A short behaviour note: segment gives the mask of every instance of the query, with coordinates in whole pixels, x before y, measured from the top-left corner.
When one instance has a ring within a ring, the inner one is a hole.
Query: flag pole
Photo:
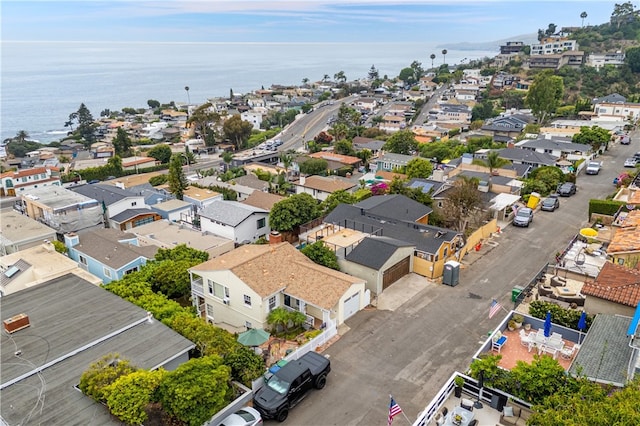
[[[401,413],[408,422],[409,424],[413,424],[413,423],[407,416],[404,411],[403,409],[401,412]],[[389,395],[390,399],[394,399],[396,402],[397,405],[397,399],[396,401],[390,393]]]

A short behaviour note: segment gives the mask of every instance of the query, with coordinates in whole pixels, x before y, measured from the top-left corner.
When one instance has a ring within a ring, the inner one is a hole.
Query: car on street
[[[220,426],[254,426],[263,424],[262,418],[260,414],[256,409],[247,406],[240,409],[228,416],[217,425]]]
[[[557,193],[561,196],[566,197],[568,197],[575,194],[577,190],[576,186],[574,183],[570,182],[565,182],[559,186]]]
[[[541,210],[545,211],[549,211],[553,212],[554,211],[558,208],[560,207],[559,199],[555,196],[550,196],[543,200],[541,204]]]
[[[632,168],[636,167],[637,163],[637,159],[633,157],[629,158],[627,158],[624,163],[624,167],[628,167]]]
[[[630,145],[631,141],[630,137],[627,135],[623,135],[625,136],[621,136],[620,143],[623,145]]]
[[[520,207],[517,211],[513,220],[513,225],[521,227],[528,227],[533,220],[533,209],[526,207]]]
[[[586,170],[586,174],[592,175],[596,175],[600,173],[599,172],[603,164],[599,161],[589,161],[587,165]]]

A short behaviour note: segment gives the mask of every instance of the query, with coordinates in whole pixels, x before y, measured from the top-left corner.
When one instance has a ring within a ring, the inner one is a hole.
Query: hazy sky
[[[499,0],[474,1],[450,0],[379,1],[375,0],[301,0],[295,1],[261,0],[248,1],[238,0],[164,0],[117,0],[103,1],[83,0],[61,1],[2,0],[0,8],[3,41],[127,41],[206,42],[321,42],[325,41],[382,42],[422,41],[439,43],[469,41],[474,42],[493,41],[535,32],[552,22],[559,26],[580,26],[582,22],[579,16],[584,10],[588,15],[585,24],[599,24],[608,21],[616,1],[568,0],[509,1]]]

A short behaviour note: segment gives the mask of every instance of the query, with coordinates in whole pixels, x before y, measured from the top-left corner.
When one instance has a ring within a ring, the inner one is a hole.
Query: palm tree
[[[189,86],[185,86],[185,88],[184,88],[187,94],[188,98],[188,104],[190,104],[190,99],[189,90],[190,90]]]
[[[224,151],[221,156],[222,159],[225,164],[225,171],[229,169],[229,165],[233,158],[233,153],[228,151]]]
[[[430,56],[431,61],[432,63],[432,67],[431,67],[433,70],[434,66],[434,60],[436,57],[436,55],[432,53]]]
[[[282,162],[284,170],[285,170],[285,177],[288,182],[288,171],[291,166],[293,162],[293,156],[290,154],[283,153],[281,154],[280,155],[280,161]]]
[[[491,190],[492,181],[492,177],[494,173],[494,171],[509,163],[509,161],[505,159],[500,157],[498,151],[490,151],[487,156],[486,160],[484,162],[485,166],[489,169],[489,190]]]
[[[28,138],[29,137],[28,133],[24,130],[19,130],[16,135],[15,140],[20,143],[24,143]]]
[[[331,77],[327,74],[324,74],[322,81],[325,82],[327,82],[330,78]]]
[[[305,77],[305,78],[302,79],[302,82],[305,87],[308,84],[309,80],[309,79]]]
[[[447,49],[443,49],[442,51],[443,57],[443,64],[447,63],[446,62],[446,59]]]
[[[586,11],[584,11],[580,14],[580,18],[582,19],[582,27],[584,27],[584,19],[586,19],[588,15]]]

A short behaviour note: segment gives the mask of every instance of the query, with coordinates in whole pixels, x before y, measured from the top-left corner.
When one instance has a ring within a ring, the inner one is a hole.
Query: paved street
[[[405,286],[409,289],[422,286],[413,296],[407,296],[407,291],[394,292],[406,301],[393,310],[369,310],[360,312],[346,323],[351,329],[326,351],[332,359],[332,371],[325,389],[311,394],[291,412],[287,423],[294,425],[363,425],[384,424],[388,412],[389,394],[393,395],[412,422],[455,370],[465,370],[488,332],[501,321],[501,317],[487,318],[491,298],[497,298],[506,308],[511,309],[510,294],[513,285],[526,284],[544,264],[552,259],[555,252],[564,248],[582,225],[586,224],[589,198],[603,198],[614,191],[612,180],[623,168],[624,159],[639,150],[637,133],[631,146],[613,146],[608,153],[599,157],[604,163],[602,173],[594,176],[579,175],[578,192],[574,197],[561,199],[561,208],[554,212],[537,212],[531,228],[515,228],[510,226],[494,239],[499,244],[491,249],[483,247],[486,253],[471,265],[461,270],[459,286],[453,288],[430,283],[422,277],[413,276],[393,285]]]

